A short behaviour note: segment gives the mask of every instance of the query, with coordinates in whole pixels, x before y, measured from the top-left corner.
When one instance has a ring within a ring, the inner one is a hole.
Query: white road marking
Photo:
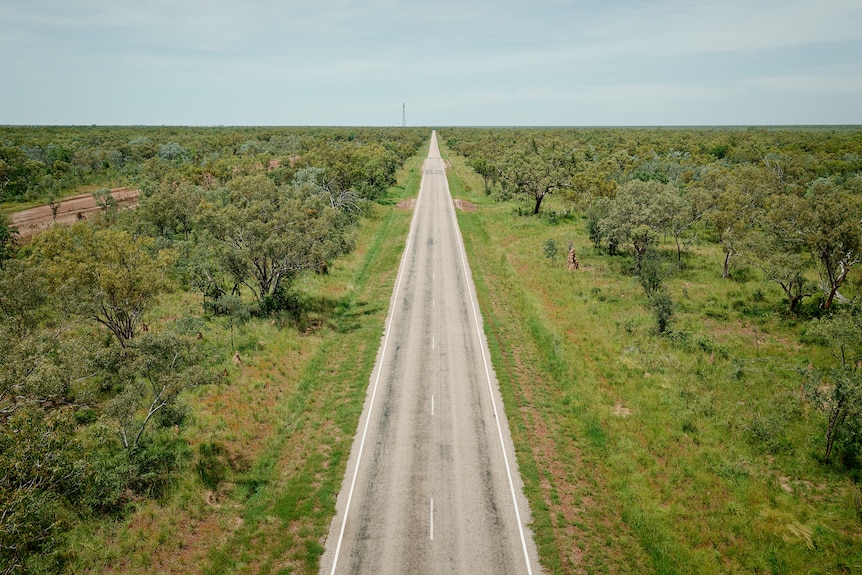
[[[434,537],[433,538],[434,532],[434,502],[432,497],[430,504],[430,540],[433,541]]]
[[[391,329],[397,310],[398,296],[412,244],[414,240],[418,219],[417,215],[422,202],[426,170],[423,170],[419,191],[404,252],[403,252],[396,280],[395,292],[391,301],[392,312],[386,327],[383,345],[371,397],[369,401],[368,417],[365,422],[356,462],[349,490],[342,523],[330,573],[334,575],[336,571],[340,551],[342,544],[361,460],[375,400]]]
[[[467,268],[467,261],[463,241],[457,221],[454,207],[451,202],[449,210],[455,227],[456,235],[459,241],[457,243],[462,263],[462,267],[475,323],[477,338],[484,365],[485,373],[497,428],[514,508],[527,569],[528,575],[532,575],[532,568],[528,552],[512,475],[505,447],[505,443],[493,391],[492,383],[488,361],[485,354],[485,347],[482,340],[482,332],[479,322],[479,317],[476,308],[475,299],[471,285],[471,277]],[[448,185],[448,179],[444,180],[447,192],[451,195]]]
[[[432,350],[436,349],[435,348],[436,341],[434,337],[432,335]]]

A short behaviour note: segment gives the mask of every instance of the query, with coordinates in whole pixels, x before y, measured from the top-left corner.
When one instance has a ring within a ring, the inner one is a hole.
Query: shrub
[[[558,252],[558,247],[554,239],[549,239],[543,244],[543,249],[545,256],[548,260],[553,260]]]
[[[211,441],[200,444],[198,448],[198,459],[195,465],[195,469],[203,484],[209,489],[216,490],[221,482],[226,478],[228,469],[226,449],[220,443]]]
[[[656,329],[659,334],[664,334],[668,332],[673,319],[674,311],[674,305],[669,295],[664,289],[652,295],[650,299],[656,324]]]

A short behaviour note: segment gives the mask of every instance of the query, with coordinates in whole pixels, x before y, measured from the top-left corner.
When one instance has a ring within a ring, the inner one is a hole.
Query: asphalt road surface
[[[433,132],[424,174],[375,367],[321,563],[321,574],[536,574],[541,573],[532,536],[528,526],[530,513],[523,495],[510,436],[482,328],[478,306],[436,138]]]

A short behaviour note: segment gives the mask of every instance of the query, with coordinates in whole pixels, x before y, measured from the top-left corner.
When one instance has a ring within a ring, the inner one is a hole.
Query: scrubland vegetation
[[[860,298],[862,132],[856,129],[643,129],[447,129],[438,131],[453,195],[478,207],[458,214],[533,516],[533,529],[547,573],[850,573],[862,569],[862,314]],[[138,208],[120,212],[106,200],[98,220],[52,229],[19,246],[12,228],[0,227],[0,573],[315,573],[366,391],[411,213],[394,205],[418,190],[428,130],[229,128],[0,128],[0,215],[70,195],[126,185],[143,190]]]
[[[549,573],[849,573],[862,569],[862,412],[862,320],[860,298],[862,132],[858,129],[601,129],[439,130],[453,168],[448,172],[453,195],[477,204],[476,211],[458,213],[527,490],[543,565]],[[567,269],[568,248],[574,248],[578,269]]]
[[[23,246],[16,245],[14,230],[3,226],[0,280],[0,525],[0,572],[220,572],[313,570],[329,522],[373,361],[409,213],[395,210],[393,198],[416,193],[427,130],[85,128],[4,128],[0,130],[0,191],[5,211],[93,188],[127,185],[142,189],[139,208],[122,212],[107,203],[99,219],[51,229]]]

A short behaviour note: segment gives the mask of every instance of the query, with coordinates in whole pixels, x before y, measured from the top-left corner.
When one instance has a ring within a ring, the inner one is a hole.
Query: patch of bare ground
[[[12,224],[18,228],[19,239],[26,242],[36,235],[56,224],[70,225],[78,221],[91,218],[100,212],[100,208],[91,194],[87,193],[73,196],[66,198],[60,202],[55,219],[49,204],[25,210],[12,214]],[[140,190],[123,187],[111,188],[111,194],[120,209],[127,209],[137,206],[140,194]]]
[[[411,210],[415,208],[416,200],[415,198],[409,198],[402,200],[398,203],[396,207],[401,210]]]
[[[629,408],[625,407],[619,402],[613,407],[613,414],[618,417],[626,417],[630,416],[632,412]]]
[[[466,200],[458,199],[453,200],[455,207],[463,211],[472,212],[476,210],[476,205]]]

